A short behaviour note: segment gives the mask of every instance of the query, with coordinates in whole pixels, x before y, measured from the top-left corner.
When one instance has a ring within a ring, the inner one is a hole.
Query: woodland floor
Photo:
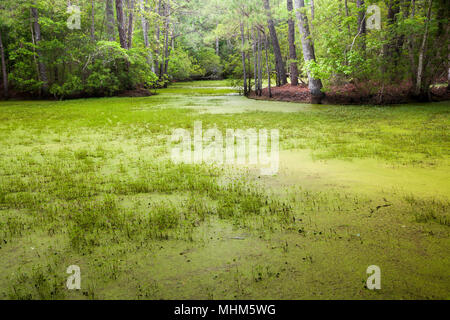
[[[240,96],[223,81],[177,83],[151,97],[87,99],[64,101],[0,101],[0,299],[416,299],[448,299],[450,295],[450,170],[449,102],[424,103],[390,106],[334,106],[251,100]],[[273,177],[262,177],[254,167],[174,164],[170,159],[169,138],[175,128],[193,129],[194,121],[202,121],[203,128],[234,129],[278,129],[280,133],[280,173]],[[81,291],[68,291],[65,287],[69,265],[81,266]],[[381,291],[371,291],[366,288],[367,268],[372,265],[381,267]]]
[[[340,86],[334,86],[328,89],[325,97],[322,102],[324,104],[349,105],[369,104],[374,105],[400,104],[405,103],[410,103],[416,101],[411,94],[411,85],[407,84],[402,84],[398,86],[385,87],[381,92],[371,92],[370,85],[361,86],[357,86],[353,84],[348,84]],[[288,84],[281,87],[271,87],[272,97],[269,97],[269,89],[265,87],[262,91],[261,97],[253,92],[249,96],[254,99],[306,103],[311,103],[311,95],[306,85],[292,86]],[[431,89],[430,96],[431,100],[436,102],[441,101],[450,101],[450,90],[445,86],[436,86]]]

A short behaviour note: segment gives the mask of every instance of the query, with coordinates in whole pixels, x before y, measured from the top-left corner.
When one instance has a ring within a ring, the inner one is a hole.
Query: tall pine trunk
[[[107,33],[108,41],[115,41],[115,26],[114,7],[114,0],[106,0],[106,11],[107,29]]]
[[[156,47],[155,51],[156,55],[156,67],[158,74],[160,80],[161,78],[161,48],[160,43],[161,31],[160,22],[162,11],[161,13],[162,7],[162,0],[159,0],[157,8],[155,8],[155,10],[158,16],[156,23],[155,29]]]
[[[150,46],[148,34],[149,28],[149,24],[147,19],[145,15],[146,14],[148,10],[147,3],[148,0],[140,0],[140,4],[141,14],[142,15],[141,20],[143,33],[144,43],[145,48],[147,49],[149,53],[148,56],[147,60],[150,65],[151,65],[151,69],[153,73],[156,73],[153,57],[151,50],[149,47]]]
[[[258,42],[257,46],[258,54],[258,61],[257,65],[258,73],[258,85],[257,83],[258,91],[258,95],[261,96],[262,94],[262,42],[261,33],[259,29],[258,30]]]
[[[257,45],[257,36],[256,29],[257,28],[253,27],[253,48],[254,66],[254,84],[255,89],[254,91],[256,95],[258,91],[258,64]]]
[[[277,77],[277,86],[285,85],[287,82],[287,77],[283,60],[279,43],[275,27],[274,22],[272,18],[271,10],[269,0],[264,0],[264,7],[266,12],[269,30],[272,41],[273,48],[275,57]]]
[[[171,16],[170,0],[166,0],[165,9],[165,33],[164,54],[164,61],[162,73],[163,75],[167,75],[168,71],[169,57],[170,51],[169,53],[170,38],[169,40],[170,32],[170,14]]]
[[[448,53],[448,83],[447,90],[450,91],[450,43],[448,46],[449,55]]]
[[[367,34],[366,25],[366,15],[365,4],[364,0],[357,0],[358,14],[358,34],[361,38],[360,46],[362,51],[365,52],[366,50],[366,32]]]
[[[298,76],[299,74],[298,69],[296,49],[295,42],[295,23],[292,17],[293,9],[293,0],[287,0],[287,8],[289,13],[288,28],[289,53],[290,60],[290,70],[291,86],[298,86]]]
[[[426,47],[427,42],[428,38],[429,26],[431,15],[433,0],[430,0],[428,10],[425,31],[419,53],[416,82],[415,93],[416,97],[424,100],[428,99],[429,87],[428,83],[424,83],[423,70]]]
[[[134,28],[134,12],[135,0],[130,0],[128,9],[129,9],[128,23],[127,36],[127,45],[128,49],[132,48],[132,44]]]
[[[346,16],[348,19],[349,15],[348,0],[344,0],[344,3]],[[347,23],[348,32],[350,35],[351,31],[350,24]]]
[[[271,70],[269,60],[269,56],[268,52],[269,42],[266,34],[264,32],[264,42],[265,50],[266,62],[266,66],[268,77],[268,85],[269,97],[272,98],[271,83]]]
[[[408,38],[408,49],[411,70],[410,71],[411,77],[411,81],[413,85],[413,90],[414,92],[414,87],[417,81],[416,77],[417,75],[417,67],[415,59],[415,54],[414,54],[416,46],[416,40],[415,38],[411,33]],[[411,0],[411,17],[414,18],[415,16],[415,0]]]
[[[95,1],[93,0],[91,0],[91,38],[92,42],[95,42]]]
[[[219,38],[217,35],[215,39],[216,47],[216,55],[219,56],[220,52],[220,47]]]
[[[447,80],[448,82],[447,89],[450,93],[450,40],[449,42],[450,36],[450,24],[448,23],[447,23],[446,27],[445,34],[443,41],[447,41],[448,44],[447,49],[447,70],[448,68]],[[443,20],[448,22],[448,17],[450,16],[450,6],[447,6],[442,8],[443,14]],[[448,1],[448,0],[446,2],[442,3],[441,2],[441,6],[445,6]],[[447,20],[445,20],[445,17],[447,17]]]
[[[251,56],[250,51],[249,53],[250,49],[251,48],[247,48],[248,50],[246,55],[247,59],[248,73],[247,81],[248,79],[248,94],[251,92],[252,84],[251,85],[252,77]],[[249,45],[251,42],[251,32],[249,26],[247,22],[247,31],[248,29],[247,36],[248,37],[247,39]]]
[[[119,36],[120,44],[123,49],[128,49],[127,37],[125,29],[125,18],[123,6],[123,0],[115,0],[116,8],[117,21]]]
[[[305,13],[301,10],[305,7],[304,0],[295,0],[295,5],[296,13],[299,24],[299,28],[301,36],[302,47],[304,59],[306,63],[316,60],[315,54],[314,47],[309,29],[308,19]],[[310,72],[308,70],[309,85],[309,89],[313,99],[313,103],[320,103],[324,95],[321,90],[323,86],[321,80],[316,78],[312,77]]]
[[[43,82],[42,86],[42,90],[45,95],[48,93],[49,86],[48,82],[47,71],[46,67],[43,61],[43,55],[39,47],[42,39],[41,36],[41,31],[39,21],[39,14],[37,8],[33,7],[32,6],[31,11],[33,19],[33,25],[35,38],[35,42],[37,47],[36,53],[37,51],[38,59],[39,75],[42,82]]]
[[[393,30],[393,29],[397,21],[397,16],[400,12],[400,0],[389,0],[388,7],[388,12],[387,21],[388,27],[394,34],[395,30]],[[391,39],[389,39],[389,41],[384,47],[384,49],[385,57],[390,60],[397,57],[394,57],[394,53],[399,53],[399,48],[396,46],[399,44],[397,36],[395,36]]]
[[[3,84],[4,97],[7,98],[8,98],[9,93],[8,92],[8,78],[6,66],[6,62],[4,48],[2,40],[2,36],[1,31],[0,29],[0,52],[2,68]]]
[[[243,76],[243,86],[244,94],[246,97],[248,92],[247,89],[247,83],[246,64],[245,44],[245,36],[244,23],[242,22],[240,23],[241,39],[242,46],[241,53],[242,58]]]
[[[450,91],[450,43],[448,46],[448,83],[447,90]]]

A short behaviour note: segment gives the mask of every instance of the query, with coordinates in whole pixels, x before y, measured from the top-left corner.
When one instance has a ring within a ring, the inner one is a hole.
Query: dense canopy
[[[412,95],[424,99],[430,99],[430,85],[447,81],[449,66],[448,20],[450,4],[448,0],[393,0],[375,1],[353,0],[99,0],[3,0],[0,5],[0,45],[2,56],[2,79],[3,95],[20,95],[65,97],[114,95],[127,90],[165,86],[171,81],[192,79],[231,78],[247,95],[251,90],[260,95],[267,80],[275,80],[278,86],[286,84],[308,84],[312,95],[320,98],[333,86],[356,85],[359,91],[382,94],[385,88],[406,86]]]

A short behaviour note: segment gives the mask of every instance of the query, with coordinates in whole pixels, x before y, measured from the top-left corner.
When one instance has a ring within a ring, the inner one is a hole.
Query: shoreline
[[[326,92],[326,96],[322,99],[320,104],[333,105],[393,105],[413,103],[426,103],[450,101],[450,90],[446,87],[435,87],[430,90],[430,100],[417,99],[410,93],[410,89],[406,86],[392,87],[388,88],[384,93],[371,93],[362,88],[358,88],[352,84],[339,87],[332,87],[330,91]],[[247,98],[255,100],[276,101],[300,103],[309,104],[313,104],[311,95],[308,88],[304,86],[300,86],[294,87],[289,84],[279,87],[275,87],[271,88],[272,93],[272,97],[269,97],[268,88],[264,88],[261,95],[257,95],[255,91],[251,91]]]

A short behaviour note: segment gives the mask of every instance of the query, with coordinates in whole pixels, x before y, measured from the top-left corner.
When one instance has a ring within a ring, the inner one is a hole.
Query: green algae
[[[449,166],[448,103],[418,104],[389,107],[352,106],[320,106],[250,100],[228,94],[234,92],[225,81],[178,83],[149,98],[113,98],[64,101],[13,101],[0,104],[0,299],[384,299],[448,299],[450,290],[449,267]],[[168,160],[167,139],[174,128],[192,129],[194,121],[203,121],[204,127],[233,128],[279,128],[281,135],[280,173],[274,177],[259,177],[251,168],[175,165]],[[369,265],[379,265],[382,272],[382,291],[372,291],[365,288],[366,270]],[[65,288],[68,265],[80,265],[82,274],[82,291],[70,291]],[[224,177],[233,177],[234,184],[223,183]]]

